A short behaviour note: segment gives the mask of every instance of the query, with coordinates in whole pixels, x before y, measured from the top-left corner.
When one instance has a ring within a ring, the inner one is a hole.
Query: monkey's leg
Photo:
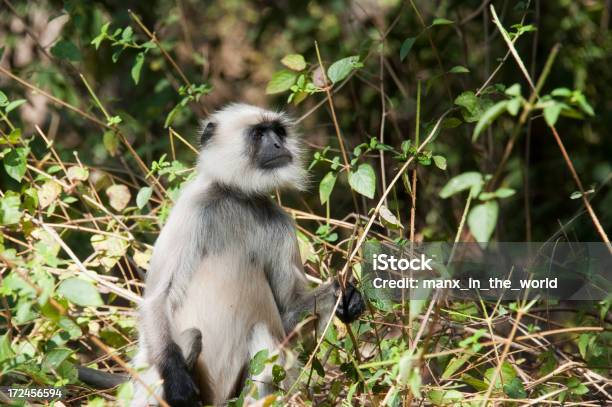
[[[258,323],[253,328],[248,337],[248,345],[249,359],[252,359],[259,351],[268,350],[268,358],[278,353],[279,342],[270,332],[267,326],[262,323]],[[273,392],[275,389],[273,381],[272,366],[268,363],[260,374],[250,376],[257,390],[257,397],[261,398]],[[282,353],[277,360],[277,364],[283,364],[282,357]]]
[[[134,396],[131,405],[134,407],[157,406],[158,402],[152,393],[156,393],[158,397],[163,398],[163,393],[161,383],[162,380],[157,370],[154,366],[149,366],[139,374],[139,378],[148,386],[143,386],[143,384],[136,380],[132,380],[134,387]],[[186,362],[188,368],[192,374],[197,360],[200,354],[202,347],[202,338],[201,331],[196,328],[191,328],[182,332],[178,338],[177,343]],[[146,351],[142,345],[133,363],[137,369],[142,367],[148,365]]]
[[[200,330],[196,328],[191,328],[182,332],[179,337],[177,343],[181,349],[182,352],[189,370],[193,371],[196,362],[201,352],[202,348],[202,335]]]

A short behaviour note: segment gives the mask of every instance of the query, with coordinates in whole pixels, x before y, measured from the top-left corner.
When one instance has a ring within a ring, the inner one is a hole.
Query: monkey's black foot
[[[172,407],[201,407],[201,403],[198,388],[188,370],[188,367],[179,347],[176,343],[171,343],[166,351],[164,363],[161,366],[161,375],[164,381],[163,387],[165,401]]]
[[[347,323],[353,322],[361,315],[365,308],[365,304],[360,292],[351,282],[347,282],[346,287],[336,311],[336,315],[342,322]]]
[[[178,370],[174,372],[174,376],[165,380],[164,383],[164,397],[167,403],[172,407],[201,407],[202,404],[200,400],[198,389],[192,378],[186,370]]]

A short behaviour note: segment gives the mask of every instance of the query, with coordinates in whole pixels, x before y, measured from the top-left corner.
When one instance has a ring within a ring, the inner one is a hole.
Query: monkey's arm
[[[283,264],[282,259],[277,265],[278,269],[270,280],[272,288],[280,310],[283,323],[286,332],[290,332],[302,318],[306,314],[317,314],[320,326],[326,324],[340,296],[340,300],[335,314],[345,323],[349,323],[357,319],[365,309],[365,305],[361,295],[352,283],[348,283],[344,290],[340,290],[340,285],[336,281],[323,284],[314,289],[310,289],[302,267],[299,251],[296,242],[291,248],[291,252],[281,258],[290,260]]]
[[[155,365],[163,381],[163,396],[170,406],[199,406],[199,391],[192,377],[188,359],[195,360],[191,354],[184,355],[179,344],[174,341],[171,334],[171,326],[167,303],[169,287],[164,285],[156,287],[156,291],[145,297],[145,301],[141,309],[141,322],[143,334],[141,338],[147,350],[149,362]],[[199,353],[201,346],[201,336],[198,331],[199,344],[192,342],[191,346]]]

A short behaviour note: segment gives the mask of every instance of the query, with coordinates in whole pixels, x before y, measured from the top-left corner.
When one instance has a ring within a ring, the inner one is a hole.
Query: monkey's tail
[[[106,372],[82,366],[77,366],[78,376],[79,380],[97,389],[109,389],[117,386],[129,380],[129,376],[125,375]]]

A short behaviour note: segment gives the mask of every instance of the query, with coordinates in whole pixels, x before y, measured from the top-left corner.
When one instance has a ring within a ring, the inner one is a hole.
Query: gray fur
[[[208,136],[199,161],[197,177],[184,189],[156,243],[146,282],[145,298],[140,313],[140,352],[134,364],[152,366],[143,374],[148,384],[155,388],[160,378],[156,370],[164,361],[164,350],[173,342],[180,342],[180,333],[194,328],[202,333],[201,352],[195,364],[196,375],[202,401],[219,404],[236,395],[235,391],[241,387],[246,366],[258,348],[270,348],[278,346],[304,315],[316,309],[321,320],[327,320],[336,301],[332,284],[325,284],[315,290],[310,290],[302,268],[293,220],[268,196],[275,188],[302,187],[304,174],[298,142],[284,115],[245,105],[232,105],[210,117],[216,133]],[[278,120],[287,126],[287,144],[295,157],[289,166],[262,172],[249,163],[249,155],[244,153],[248,141],[247,128],[262,121]],[[154,403],[146,388],[137,388],[133,405],[138,406]],[[260,391],[269,392],[270,386],[259,385]]]

